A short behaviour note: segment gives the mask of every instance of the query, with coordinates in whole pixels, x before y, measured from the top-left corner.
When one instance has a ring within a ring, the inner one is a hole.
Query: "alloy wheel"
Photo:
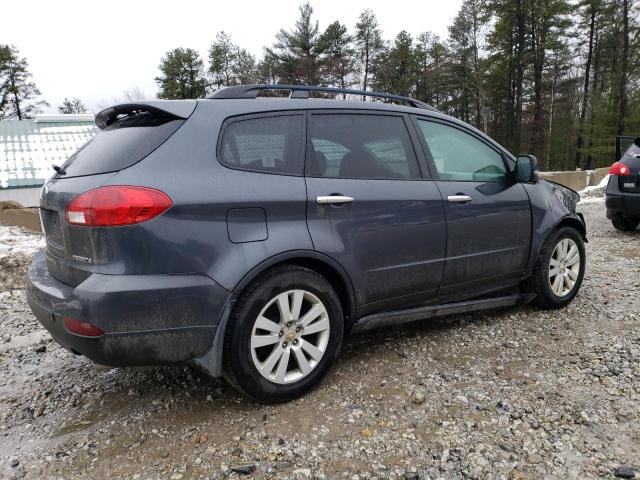
[[[575,241],[569,238],[564,238],[559,241],[554,249],[550,259],[548,272],[549,284],[554,294],[559,297],[564,297],[570,294],[573,290],[579,277],[581,266],[581,253]]]
[[[263,377],[277,384],[286,384],[295,382],[305,377],[319,364],[325,353],[329,341],[330,323],[326,307],[318,297],[309,291],[298,289],[280,293],[267,303],[255,320],[250,339],[251,356],[255,367]]]

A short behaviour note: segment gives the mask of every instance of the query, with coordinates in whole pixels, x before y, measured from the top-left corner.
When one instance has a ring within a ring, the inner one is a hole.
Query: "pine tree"
[[[376,74],[376,78],[375,83],[376,89],[400,95],[410,96],[414,94],[416,82],[418,67],[416,54],[414,48],[412,36],[406,31],[401,31],[396,37],[393,44],[390,49],[379,57],[375,66]]]
[[[486,63],[481,56],[484,46],[483,40],[488,20],[483,9],[483,0],[465,0],[458,14],[449,28],[449,39],[451,54],[451,70],[460,72],[459,76],[454,74],[450,81],[460,90],[464,105],[463,111],[467,111],[471,122],[477,127],[487,131],[487,124],[485,108],[486,96],[485,87]],[[459,105],[457,111],[462,110]]]
[[[528,12],[529,18],[531,62],[533,70],[533,117],[531,125],[530,145],[529,152],[541,158],[544,152],[545,130],[546,123],[544,118],[545,108],[543,96],[545,85],[544,73],[548,63],[547,52],[555,52],[564,48],[568,39],[565,32],[572,25],[569,16],[574,11],[566,0],[531,0],[530,8]]]
[[[256,82],[258,75],[256,61],[255,57],[245,49],[238,49],[235,54],[232,68],[232,72],[235,80],[240,84],[252,84]]]
[[[350,86],[353,82],[351,78],[355,70],[354,65],[354,55],[355,53],[352,42],[352,37],[348,34],[346,26],[337,21],[329,25],[325,31],[320,37],[318,43],[318,48],[321,53],[321,59],[323,66],[322,71],[328,85],[333,85],[343,88]]]
[[[16,118],[20,120],[32,117],[36,114],[41,112],[42,108],[49,105],[46,101],[39,99],[41,92],[31,79],[32,75],[28,70],[28,61],[24,58],[20,58],[17,48],[7,45],[0,45],[0,118]]]
[[[69,99],[65,97],[64,101],[58,108],[59,113],[64,114],[82,114],[87,113],[87,109],[83,103],[79,98],[75,98]]]
[[[373,68],[377,61],[379,56],[384,52],[384,42],[382,38],[382,34],[375,15],[371,10],[367,9],[360,14],[356,27],[355,39],[357,50],[358,60],[362,73],[362,87],[366,92],[373,73]]]
[[[199,55],[195,50],[187,48],[177,48],[170,51],[163,57],[159,66],[162,75],[155,79],[159,85],[160,89],[157,96],[164,99],[183,99],[204,97],[206,93],[206,82],[203,69],[203,63]]]
[[[232,41],[230,35],[222,31],[217,34],[216,39],[210,48],[209,53],[209,58],[210,64],[209,71],[212,77],[213,84],[218,89],[224,86],[230,86],[235,84],[235,76],[233,71],[236,59],[238,48]]]
[[[318,46],[319,32],[318,22],[312,19],[313,10],[310,4],[306,3],[299,8],[300,17],[297,21],[293,30],[287,31],[281,28],[276,37],[276,42],[272,48],[266,50],[267,55],[277,59],[277,76],[280,82],[314,85],[322,85],[320,53]]]

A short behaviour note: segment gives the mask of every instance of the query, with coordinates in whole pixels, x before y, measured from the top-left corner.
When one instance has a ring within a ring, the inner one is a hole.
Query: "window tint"
[[[311,153],[309,163],[309,174],[315,176],[350,178],[403,179],[419,177],[419,170],[410,138],[402,118],[393,116],[357,114],[312,114],[310,125]]]
[[[492,181],[503,181],[507,175],[502,155],[471,135],[453,127],[434,122],[419,120],[418,124],[428,146],[440,178],[444,180],[491,182]]]
[[[183,124],[185,120],[163,117],[158,117],[146,111],[125,116],[101,131],[87,143],[77,151],[64,163],[63,167],[66,171],[65,178],[118,171],[131,166],[150,154],[172,135]]]
[[[232,168],[260,171],[284,174],[301,174],[303,153],[302,149],[303,115],[287,115],[285,116],[272,116],[235,121],[227,126],[224,131],[219,156],[221,163]]]

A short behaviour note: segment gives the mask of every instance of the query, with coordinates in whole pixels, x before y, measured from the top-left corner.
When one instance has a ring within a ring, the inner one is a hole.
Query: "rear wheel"
[[[288,266],[275,269],[259,279],[242,294],[235,308],[226,333],[224,351],[224,376],[231,384],[242,392],[261,402],[270,403],[284,402],[296,398],[315,386],[328,371],[339,350],[343,333],[343,316],[340,301],[328,281],[312,270],[296,266]]]
[[[570,227],[563,227],[552,233],[542,246],[533,277],[534,289],[538,296],[534,303],[544,308],[560,308],[568,304],[575,296],[579,290],[583,280],[585,265],[585,252],[583,238],[578,231]]]
[[[617,229],[623,231],[632,231],[636,229],[640,223],[640,217],[633,217],[618,215],[614,215],[611,219],[613,226]]]

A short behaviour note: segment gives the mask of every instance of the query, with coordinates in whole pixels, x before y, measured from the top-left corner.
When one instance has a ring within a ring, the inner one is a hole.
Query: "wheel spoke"
[[[269,376],[273,371],[278,361],[282,356],[285,351],[284,349],[276,347],[262,365],[260,369],[265,376]]]
[[[575,283],[576,282],[572,280],[568,274],[566,277],[565,275],[564,282],[565,284],[567,289],[567,293],[571,291],[572,290]]]
[[[294,349],[294,354],[296,358],[299,368],[302,374],[305,375],[310,372],[312,368],[302,350],[298,348],[299,349]]]
[[[560,269],[558,268],[553,268],[549,270],[549,278],[551,278],[559,274],[560,273]]]
[[[578,251],[576,249],[576,252],[571,255],[567,260],[566,263],[569,267],[574,265],[580,261],[580,255]]]
[[[287,292],[280,294],[277,298],[277,302],[280,315],[280,320],[285,323],[291,321],[292,317],[289,302],[289,296]]]
[[[566,258],[568,246],[568,241],[567,239],[563,239],[560,244],[561,246],[561,251],[559,256],[563,259]]]
[[[291,314],[292,320],[298,320],[300,316],[300,313],[304,296],[304,292],[301,290],[295,290],[293,294],[293,300],[291,308]]]
[[[567,272],[572,281],[574,281],[575,282],[578,276],[578,273],[571,269],[568,269]]]
[[[305,327],[309,324],[324,312],[324,307],[320,304],[315,304],[299,321],[302,326]]]
[[[256,328],[268,331],[272,333],[278,333],[281,329],[280,325],[272,321],[261,315],[257,319],[255,325]]]
[[[550,267],[558,267],[560,266],[560,262],[554,258],[552,257],[550,260]]]
[[[275,376],[275,380],[280,383],[283,383],[288,369],[290,353],[290,350],[282,350],[283,354],[281,356],[280,362],[277,369]]]
[[[562,275],[557,275],[553,283],[552,288],[557,295],[560,296],[562,295],[562,283],[563,285],[562,279]]]
[[[277,343],[280,339],[279,334],[271,334],[267,335],[253,335],[251,339],[251,348],[258,348]]]
[[[330,325],[329,321],[327,317],[321,317],[319,320],[306,327],[304,330],[303,335],[308,335],[313,334],[324,331],[328,329]]]
[[[302,349],[310,355],[314,360],[318,361],[322,358],[323,354],[323,352],[309,342],[303,339],[300,340],[300,345]]]

